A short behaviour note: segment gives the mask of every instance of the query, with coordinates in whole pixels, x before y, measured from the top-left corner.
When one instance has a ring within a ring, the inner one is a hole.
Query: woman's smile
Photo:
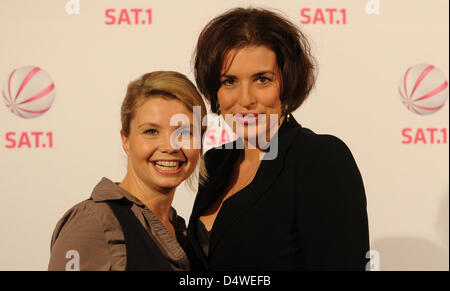
[[[235,120],[240,123],[246,125],[256,125],[256,124],[258,120],[258,114],[256,113],[241,113],[234,115]]]
[[[221,86],[218,91],[217,95],[221,111],[224,116],[227,123],[232,122],[236,122],[236,134],[246,140],[253,140],[260,137],[270,137],[270,129],[274,126],[270,123],[271,115],[277,115],[277,122],[281,118],[282,108],[282,103],[280,97],[281,80],[275,53],[270,49],[264,46],[251,46],[240,49],[233,49],[226,55],[221,75]],[[230,114],[234,118],[226,118]],[[233,124],[228,124],[233,128]]]
[[[149,99],[136,110],[136,116],[131,122],[131,131],[129,137],[124,138],[124,144],[129,156],[129,160],[130,172],[150,187],[157,189],[173,189],[190,176],[194,170],[199,159],[200,149],[193,149],[182,146],[178,148],[172,144],[172,136],[180,137],[185,135],[185,131],[179,130],[180,127],[171,125],[171,117],[177,114],[182,114],[190,118],[189,122],[193,124],[193,114],[183,103],[178,100],[156,96]],[[192,140],[192,135],[187,135],[190,144]]]
[[[185,163],[177,160],[172,160],[174,161],[168,160],[158,160],[156,161],[151,161],[151,163],[157,172],[163,175],[176,175],[182,172],[182,168]]]

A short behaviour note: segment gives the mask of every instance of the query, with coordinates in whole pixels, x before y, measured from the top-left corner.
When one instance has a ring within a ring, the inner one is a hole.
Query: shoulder
[[[286,157],[285,162],[289,168],[295,169],[297,173],[301,173],[301,176],[308,180],[307,183],[314,183],[320,181],[326,180],[330,182],[335,182],[339,184],[344,184],[348,183],[358,188],[362,188],[362,177],[355,159],[351,151],[345,142],[336,136],[327,134],[317,134],[306,128],[300,128],[293,139]]]
[[[297,190],[303,194],[296,197],[302,201],[301,205],[316,206],[310,208],[316,210],[320,207],[327,209],[327,213],[346,212],[352,209],[359,213],[365,210],[366,204],[365,191],[362,176],[355,160],[349,148],[346,143],[336,136],[325,134],[317,134],[307,129],[301,129],[290,147],[291,154],[291,158],[286,161],[290,166],[297,177]]]
[[[316,194],[308,197],[314,199],[321,199],[321,197],[328,197],[324,200],[332,201],[339,199],[361,203],[357,205],[365,205],[365,191],[362,177],[354,157],[346,143],[336,136],[325,134],[317,134],[308,129],[302,128],[295,137],[290,148],[290,157],[285,161],[301,175],[298,180],[304,189],[308,189]],[[339,195],[334,194],[339,193]]]
[[[327,134],[318,134],[310,129],[304,127],[296,129],[296,134],[292,142],[296,145],[308,146],[314,148],[325,149],[343,149],[347,148],[346,144],[339,138],[333,135]]]
[[[100,226],[104,217],[108,212],[107,205],[104,203],[97,203],[92,200],[85,200],[79,203],[78,203],[65,212],[65,213],[57,223],[55,229],[52,240],[53,243],[62,232],[69,232],[73,230],[82,230],[90,232],[95,232],[100,230]]]
[[[354,160],[351,151],[344,141],[337,137],[329,134],[318,134],[307,128],[298,128],[289,149],[289,156],[292,157],[297,161],[301,158],[302,162],[322,162],[345,161],[351,162]]]
[[[87,258],[95,255],[95,257],[101,256],[105,258],[110,255],[105,237],[105,227],[109,224],[104,221],[111,219],[113,214],[106,203],[98,203],[91,200],[84,200],[68,210],[56,224],[51,240],[51,255],[49,265],[49,270],[59,270],[64,269],[68,260],[66,257],[69,251],[76,251],[84,263]],[[98,260],[98,263],[107,269],[109,268],[107,263]],[[81,265],[92,269],[98,269],[97,266],[88,266],[83,264]]]

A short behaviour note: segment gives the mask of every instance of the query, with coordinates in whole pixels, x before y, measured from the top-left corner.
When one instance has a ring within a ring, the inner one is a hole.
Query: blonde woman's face
[[[130,124],[130,132],[128,138],[122,135],[123,147],[128,156],[129,165],[128,170],[133,172],[131,176],[143,182],[148,186],[159,191],[175,188],[182,182],[191,175],[196,167],[200,153],[200,149],[195,149],[192,145],[193,134],[192,136],[193,114],[182,102],[175,99],[171,99],[155,96],[147,100],[140,106],[136,110],[135,115]],[[180,126],[174,126],[170,125],[171,117],[177,114],[182,114],[188,117],[191,125],[190,129]],[[174,137],[180,140],[188,141],[191,146],[182,147],[178,149],[173,146]]]

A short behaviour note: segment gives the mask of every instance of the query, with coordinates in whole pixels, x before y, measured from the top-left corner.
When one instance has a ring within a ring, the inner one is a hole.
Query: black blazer
[[[194,250],[195,257],[191,259],[191,268],[197,270],[364,270],[368,261],[365,254],[369,249],[369,239],[365,192],[361,176],[351,152],[343,142],[334,136],[316,134],[310,130],[301,127],[291,115],[289,122],[286,118],[278,131],[278,154],[275,159],[262,161],[253,181],[242,190],[225,200],[217,216],[212,229],[209,246],[209,256],[205,255],[198,241],[197,231],[199,218],[213,202],[221,196],[230,179],[234,164],[239,156],[240,149],[224,149],[224,146],[209,150],[205,155],[206,166],[209,176],[208,182],[204,187],[200,186],[189,222],[188,235]],[[236,148],[237,142],[232,143]]]

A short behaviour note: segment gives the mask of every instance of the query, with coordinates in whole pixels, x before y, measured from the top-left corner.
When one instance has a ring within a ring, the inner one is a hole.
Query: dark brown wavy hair
[[[230,50],[243,48],[249,46],[266,46],[275,53],[278,67],[282,76],[280,98],[283,106],[282,115],[295,111],[305,100],[315,84],[317,68],[315,60],[311,53],[310,45],[305,35],[291,22],[279,14],[265,9],[251,8],[235,8],[211,20],[200,34],[194,56],[194,71],[198,89],[210,103],[212,113],[220,113],[217,92],[221,86],[220,77],[223,66],[224,59]]]

